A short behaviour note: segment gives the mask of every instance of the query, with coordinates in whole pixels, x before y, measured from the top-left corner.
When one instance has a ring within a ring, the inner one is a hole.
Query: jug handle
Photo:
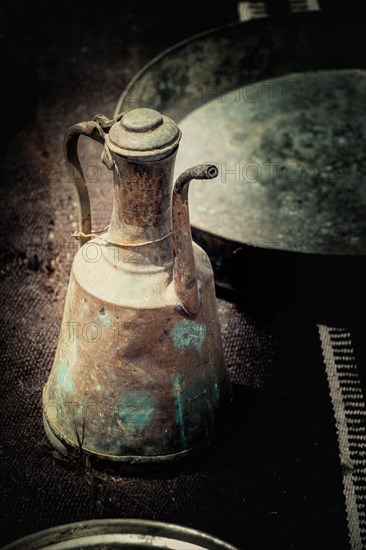
[[[113,119],[109,119],[102,115],[95,115],[92,120],[76,124],[69,129],[66,133],[64,141],[64,156],[69,169],[70,178],[73,184],[77,199],[79,218],[80,247],[91,239],[91,211],[89,194],[86,182],[78,155],[77,147],[79,138],[82,135],[87,136],[100,143],[105,145],[105,138],[106,134],[113,124],[121,118],[122,113]],[[108,168],[113,168],[113,162],[109,150],[105,147],[101,158]]]
[[[197,312],[199,303],[198,296],[197,279],[192,240],[189,215],[188,200],[188,196],[189,184],[192,179],[212,179],[218,176],[218,170],[216,166],[212,164],[201,164],[188,169],[179,176],[175,183],[173,194],[172,214],[173,220],[174,273],[175,288],[182,305],[189,314],[193,315]]]

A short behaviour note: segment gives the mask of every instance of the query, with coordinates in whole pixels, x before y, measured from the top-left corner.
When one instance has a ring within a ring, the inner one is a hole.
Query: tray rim
[[[98,519],[86,520],[59,525],[48,528],[26,536],[12,542],[3,548],[3,550],[38,550],[49,548],[51,549],[54,544],[75,540],[76,543],[81,536],[90,538],[91,542],[93,536],[117,534],[130,534],[145,535],[151,538],[156,536],[169,538],[177,542],[188,542],[192,544],[207,544],[207,546],[201,546],[202,550],[237,550],[239,549],[224,541],[205,532],[195,529],[177,524],[165,522],[149,520],[144,520],[132,518],[109,518],[104,519]]]

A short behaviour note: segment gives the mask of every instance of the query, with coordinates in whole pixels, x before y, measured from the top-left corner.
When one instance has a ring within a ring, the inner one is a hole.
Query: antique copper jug
[[[98,114],[93,120],[75,125],[65,135],[65,151],[79,203],[81,247],[74,259],[66,300],[61,333],[51,373],[43,393],[44,424],[48,436],[54,446],[64,452],[80,447],[91,455],[110,460],[136,463],[162,461],[183,457],[192,450],[209,444],[213,437],[218,414],[222,404],[230,398],[230,385],[224,361],[211,264],[205,252],[192,242],[188,209],[188,186],[191,179],[211,179],[218,175],[214,165],[199,165],[183,173],[173,186],[173,169],[181,133],[174,121],[151,109],[142,108],[124,112],[111,121]],[[114,204],[111,222],[107,231],[91,240],[91,220],[89,196],[77,153],[79,135],[86,135],[104,144],[102,160],[114,173]]]

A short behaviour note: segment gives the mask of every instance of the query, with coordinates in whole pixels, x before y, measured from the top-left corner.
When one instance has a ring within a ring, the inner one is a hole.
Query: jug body
[[[228,382],[222,359],[223,355],[220,331],[215,304],[210,298],[214,290],[211,269],[203,258],[203,251],[197,247],[195,257],[199,275],[199,292],[202,299],[202,306],[194,320],[183,316],[173,292],[169,288],[165,297],[157,296],[144,307],[137,308],[128,292],[124,295],[122,287],[117,303],[111,286],[102,292],[85,279],[84,260],[81,249],[76,256],[67,295],[61,334],[51,375],[44,394],[44,419],[62,447],[76,446],[80,440],[85,451],[114,460],[127,460],[154,461],[185,454],[196,447],[209,444],[213,437],[218,413],[224,401],[228,399]],[[102,260],[91,265],[102,272]]]
[[[90,207],[81,205],[81,235],[84,243],[74,258],[66,300],[61,332],[52,369],[43,393],[43,408],[45,429],[53,445],[61,451],[79,448],[93,456],[115,461],[134,462],[158,462],[182,457],[197,448],[209,445],[213,440],[220,410],[230,399],[230,383],[224,360],[215,295],[213,272],[208,256],[198,245],[192,244],[189,222],[187,194],[189,179],[215,176],[207,167],[196,167],[178,180],[173,190],[173,169],[180,133],[169,118],[162,123],[160,114],[147,109],[138,109],[139,113],[127,116],[123,128],[114,120],[107,139],[99,127],[94,128],[105,143],[104,160],[113,169],[115,194],[112,219],[108,231],[90,240]],[[78,172],[74,179],[79,198],[85,195],[75,144],[67,150],[68,158]],[[93,126],[87,122],[76,130],[87,134]],[[160,136],[152,135],[161,125],[164,130]]]

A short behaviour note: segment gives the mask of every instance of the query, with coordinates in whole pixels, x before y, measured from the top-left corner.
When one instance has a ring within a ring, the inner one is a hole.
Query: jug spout
[[[175,184],[173,195],[173,204],[172,208],[173,222],[174,258],[174,276],[176,291],[179,298],[184,308],[189,314],[193,315],[197,313],[199,302],[196,270],[192,242],[188,203],[188,191],[191,180],[196,179],[202,180],[215,178],[218,174],[217,166],[210,164],[201,164],[187,170],[179,176]]]

